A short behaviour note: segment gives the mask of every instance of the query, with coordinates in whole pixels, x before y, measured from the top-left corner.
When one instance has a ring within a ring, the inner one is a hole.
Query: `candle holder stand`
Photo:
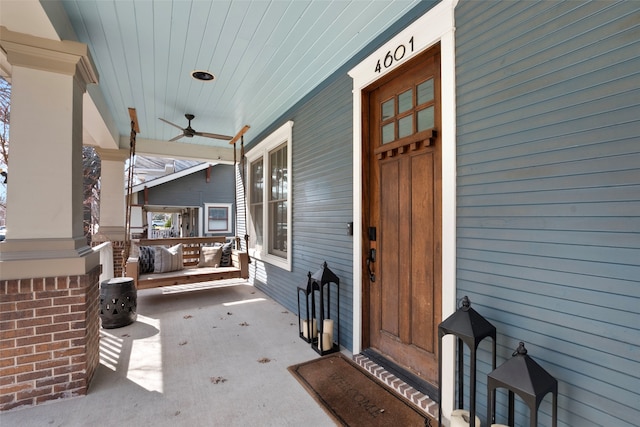
[[[309,278],[312,282],[311,289],[312,309],[315,314],[316,302],[316,291],[319,296],[319,312],[318,325],[319,331],[317,340],[312,340],[311,345],[314,350],[322,356],[323,355],[339,351],[340,341],[340,303],[339,278],[328,268],[326,260],[320,269]],[[332,283],[335,287],[336,302],[334,318],[331,315],[331,287]],[[334,336],[334,328],[337,333]]]
[[[508,392],[508,426],[514,426],[514,394],[518,395],[528,407],[530,412],[530,427],[538,426],[538,409],[543,399],[548,393],[552,393],[552,406],[551,427],[557,427],[557,405],[558,381],[553,377],[528,355],[524,343],[520,342],[518,347],[510,359],[488,374],[487,389],[487,404],[489,411],[487,424],[495,423],[495,392],[497,388],[505,388]]]
[[[469,414],[463,414],[469,418],[469,427],[475,427],[477,422],[476,417],[476,365],[477,349],[481,341],[487,337],[491,337],[493,341],[492,354],[492,369],[496,368],[496,328],[473,309],[467,296],[462,299],[462,304],[456,312],[440,323],[438,327],[439,341],[439,378],[438,401],[441,402],[442,385],[442,337],[448,334],[452,334],[457,337],[458,379],[458,409],[462,411],[464,402],[464,342],[470,348],[470,371]],[[442,427],[442,413],[441,406],[439,406],[438,425]],[[495,405],[495,390],[494,392],[492,403]]]

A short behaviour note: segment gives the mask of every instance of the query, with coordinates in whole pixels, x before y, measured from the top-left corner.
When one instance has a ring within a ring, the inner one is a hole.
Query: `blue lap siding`
[[[461,1],[456,8],[457,152],[457,296],[469,295],[474,307],[498,328],[498,364],[508,359],[520,340],[525,342],[531,356],[559,381],[559,426],[637,425],[640,416],[640,171],[640,9],[637,1],[573,2],[493,2]],[[542,403],[540,425],[550,425],[550,398]],[[516,425],[528,425],[528,411],[519,404]],[[478,387],[481,412],[486,411],[486,380]],[[481,370],[489,371],[488,346],[483,346]],[[506,414],[504,397],[497,412]]]
[[[289,116],[294,123],[292,140],[292,190],[291,194],[292,210],[292,272],[256,260],[250,269],[256,286],[267,293],[293,312],[297,314],[297,287],[306,283],[308,271],[315,273],[326,260],[329,268],[340,278],[340,339],[343,346],[350,347],[352,342],[352,314],[353,296],[352,265],[353,237],[347,234],[347,224],[353,218],[352,185],[352,127],[351,80],[346,74],[335,80]],[[296,329],[291,330],[292,337],[297,336]]]
[[[475,309],[498,327],[498,365],[509,359],[520,341],[524,341],[530,356],[559,381],[559,426],[639,425],[640,413],[640,165],[640,8],[636,1],[459,1],[455,9],[457,201],[456,297],[469,296]],[[359,239],[347,235],[346,226],[353,216],[352,82],[345,72],[335,75],[272,126],[273,130],[293,119],[291,188],[292,230],[292,272],[255,260],[250,271],[256,286],[296,313],[296,288],[325,261],[341,280],[341,345],[352,348],[353,288],[352,252]],[[478,411],[483,421],[486,414],[486,375],[490,370],[489,342],[484,342],[479,355]],[[540,405],[540,425],[550,425],[551,400],[548,395]],[[529,426],[528,409],[517,403],[516,426]],[[499,391],[497,422],[506,423],[506,397]],[[394,34],[389,31],[379,42],[363,50],[363,56],[352,60],[345,71]],[[398,30],[426,11],[427,7],[392,28]],[[267,132],[249,143],[259,143]],[[292,325],[292,338],[298,334]]]

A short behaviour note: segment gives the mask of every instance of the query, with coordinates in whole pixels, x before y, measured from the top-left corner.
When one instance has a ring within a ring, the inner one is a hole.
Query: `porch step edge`
[[[404,382],[404,381],[385,369],[383,366],[379,365],[364,354],[355,354],[352,358],[356,364],[368,372],[399,395],[412,403],[423,412],[427,415],[434,418],[438,419],[438,404],[427,395]]]

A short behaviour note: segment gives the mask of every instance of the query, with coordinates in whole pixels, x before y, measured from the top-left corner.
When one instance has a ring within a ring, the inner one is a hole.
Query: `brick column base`
[[[78,276],[37,278],[13,280],[0,280],[0,402],[0,412],[21,406],[39,404],[47,401],[86,394],[91,380],[99,364],[99,277],[102,266],[97,266],[87,274]]]

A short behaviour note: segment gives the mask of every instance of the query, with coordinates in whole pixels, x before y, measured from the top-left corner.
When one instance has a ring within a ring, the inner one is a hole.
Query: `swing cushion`
[[[231,266],[232,242],[228,242],[230,243],[226,243],[221,246],[221,256],[219,266],[222,267],[226,267]]]
[[[139,273],[141,274],[150,273],[154,273],[155,250],[153,246],[139,246],[139,263],[140,269]]]
[[[166,248],[158,245],[155,249],[154,264],[154,273],[160,273],[181,270],[184,268],[183,263],[183,251],[182,242],[170,248]]]
[[[199,268],[206,267],[219,267],[222,254],[222,246],[204,246],[200,248],[200,257],[198,265]]]

